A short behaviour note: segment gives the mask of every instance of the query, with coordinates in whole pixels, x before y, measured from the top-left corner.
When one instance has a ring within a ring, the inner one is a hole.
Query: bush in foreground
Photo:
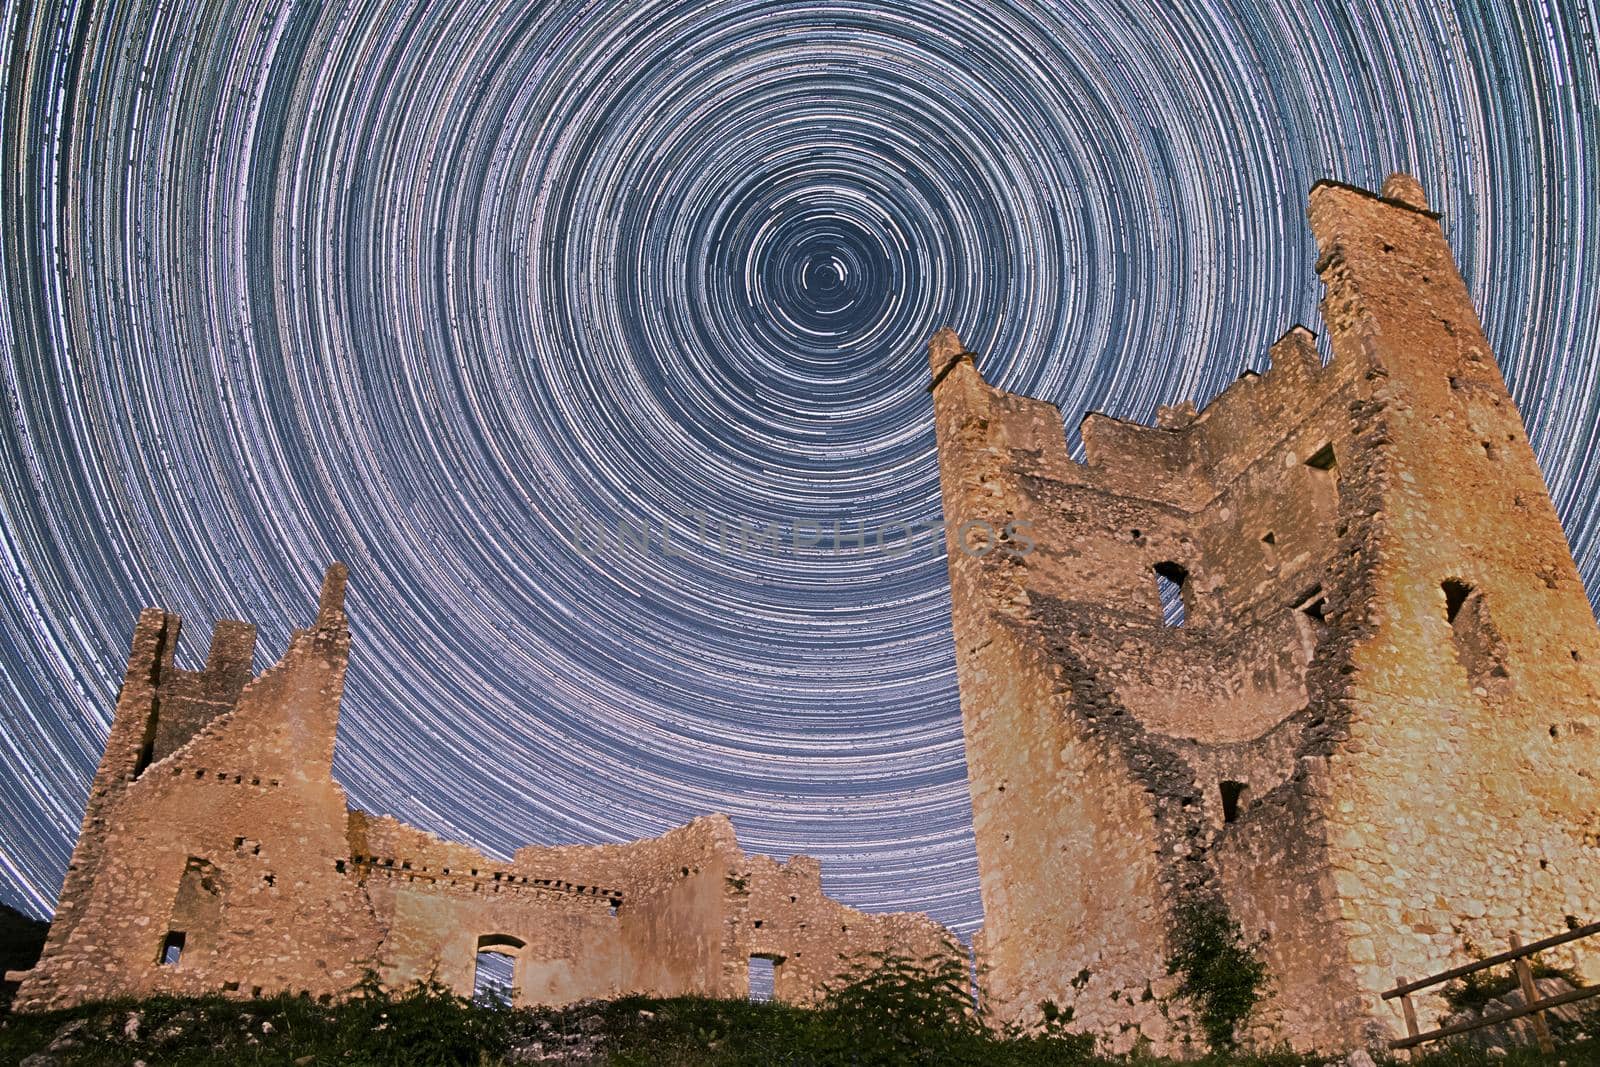
[[[368,982],[342,1004],[324,1005],[294,996],[255,1000],[165,997],[94,1004],[63,1012],[0,1016],[0,1064],[28,1063],[28,1067],[133,1067],[212,1067],[216,1065],[483,1067],[528,1063],[608,1065],[612,1067],[940,1067],[1072,1067],[1118,1063],[1154,1066],[1168,1060],[1097,1058],[1087,1037],[1068,1034],[996,1037],[982,1028],[967,1006],[964,974],[911,969],[889,958],[883,967],[837,989],[819,1009],[691,997],[657,1000],[634,997],[554,1009],[514,1009],[498,1003],[466,1001],[433,984],[390,995]],[[1493,1062],[1511,1067],[1600,1064],[1600,1049],[1591,1041],[1569,1045],[1550,1058],[1519,1050]],[[1200,1063],[1294,1067],[1326,1061],[1283,1053],[1259,1058],[1232,1054]],[[1465,1067],[1486,1062],[1480,1052],[1443,1052],[1422,1061],[1432,1067]]]

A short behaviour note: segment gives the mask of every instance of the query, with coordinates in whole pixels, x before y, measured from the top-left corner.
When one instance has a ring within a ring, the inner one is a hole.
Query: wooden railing
[[[1600,995],[1600,986],[1584,987],[1540,999],[1527,957],[1550,948],[1600,933],[1600,923],[1592,923],[1524,946],[1516,932],[1510,934],[1508,951],[1422,979],[1410,981],[1402,977],[1396,987],[1381,994],[1384,1000],[1399,998],[1408,1036],[1389,1042],[1392,1050],[1409,1050],[1412,1058],[1421,1044],[1529,1016],[1540,1050],[1547,1053],[1555,1051],[1548,1026],[1541,1012]],[[1416,991],[1506,963],[1511,964],[1524,1000],[1523,1006],[1420,1033],[1410,995]]]

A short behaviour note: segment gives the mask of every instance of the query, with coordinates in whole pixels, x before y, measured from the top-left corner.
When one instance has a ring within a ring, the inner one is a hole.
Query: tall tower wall
[[[952,331],[940,331],[931,344],[944,513],[948,526],[953,619],[985,925],[974,940],[984,1005],[1004,1021],[1026,1021],[1045,1003],[1076,1006],[1080,1023],[1112,1026],[1115,1014],[1095,1013],[1088,998],[1076,996],[1090,980],[1143,990],[1143,957],[1157,950],[1166,913],[1149,802],[1116,751],[1066,725],[1071,692],[1047,645],[1038,640],[1029,613],[1029,583],[1046,576],[1055,517],[1029,489],[1029,480],[1072,471],[1058,412],[1048,404],[1002,393],[985,383]],[[965,541],[959,534],[967,523],[1032,525],[1040,547],[1034,552],[979,551],[977,527]],[[1100,976],[1079,977],[1092,958]],[[1082,947],[1104,945],[1105,954],[1084,955]],[[1105,871],[1103,878],[1083,879],[1083,870]]]
[[[1068,459],[1054,407],[989,387],[954,335],[942,331],[931,348],[954,623],[985,917],[986,989],[1001,1020],[1036,1022],[1043,1002],[1072,1006],[1074,1020],[1127,1046],[1139,1036],[1178,1052],[1191,1034],[1166,974],[1180,902],[1222,908],[1270,968],[1272,991],[1250,1022],[1253,1036],[1327,1048],[1373,1040],[1399,1021],[1375,996],[1403,973],[1419,974],[1501,944],[1510,927],[1537,937],[1582,914],[1598,864],[1582,813],[1595,809],[1588,769],[1596,754],[1595,624],[1536,465],[1439,228],[1411,181],[1400,177],[1380,196],[1324,183],[1311,197],[1335,359],[1322,367],[1309,332],[1296,326],[1275,345],[1267,374],[1248,373],[1200,413],[1190,405],[1163,409],[1154,428],[1089,415],[1082,424],[1086,463]],[[974,554],[959,533],[965,520],[1024,521],[1031,552]]]
[[[1594,820],[1600,801],[1594,778],[1600,723],[1600,634],[1536,460],[1439,225],[1414,182],[1393,178],[1381,196],[1327,183],[1313,190],[1310,214],[1327,291],[1324,307],[1336,358],[1362,358],[1371,364],[1373,404],[1383,411],[1383,430],[1372,451],[1380,509],[1373,523],[1364,608],[1348,684],[1349,733],[1332,760],[1329,839],[1340,888],[1340,914],[1369,1013],[1385,1017],[1376,995],[1399,975],[1417,977],[1502,948],[1512,930],[1529,940],[1593,918],[1600,887]],[[1561,957],[1600,976],[1596,960],[1574,952]]]

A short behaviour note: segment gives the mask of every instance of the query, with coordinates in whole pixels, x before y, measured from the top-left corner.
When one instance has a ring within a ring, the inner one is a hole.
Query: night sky
[[[1322,176],[1375,188],[1392,169],[1416,172],[1438,209],[1530,433],[1591,593],[1600,591],[1600,75],[1596,9],[1572,0],[1524,3],[1039,2],[359,2],[135,0],[91,6],[7,0],[3,17],[0,298],[0,898],[38,915],[53,905],[106,731],[136,610],[161,604],[188,620],[180,663],[197,666],[214,618],[257,621],[264,667],[312,616],[322,567],[347,561],[354,646],[335,768],[354,804],[505,855],[519,844],[625,840],[723,810],[750,851],[820,856],[830,892],[867,909],[924,909],[967,933],[979,917],[942,542],[925,534],[902,553],[739,544],[591,551],[576,529],[662,523],[875,525],[940,517],[925,340],[941,324],[956,326],[996,385],[1059,402],[1070,429],[1087,408],[1148,421],[1159,402],[1211,398],[1295,321],[1321,329],[1304,196]]]

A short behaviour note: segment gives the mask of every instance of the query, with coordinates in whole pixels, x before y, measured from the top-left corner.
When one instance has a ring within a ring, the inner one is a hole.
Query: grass
[[[541,1061],[632,1067],[965,1067],[1093,1067],[1114,1064],[1154,1067],[1170,1060],[1096,1057],[1090,1040],[1080,1035],[998,1036],[986,1032],[962,1006],[954,974],[913,974],[891,960],[887,971],[850,982],[819,1009],[693,997],[668,999],[626,998],[556,1009],[514,1009],[498,1003],[466,1001],[437,986],[417,986],[401,994],[385,994],[368,984],[349,1000],[330,1006],[294,996],[254,1000],[167,997],[98,1003],[60,1012],[0,1016],[0,1064],[14,1064],[56,1042],[55,1064],[128,1067],[139,1059],[151,1067],[213,1067],[217,1065],[488,1067],[538,1061],[525,1053],[569,1050],[573,1057]],[[1600,1042],[1582,1041],[1565,1046],[1552,1058],[1524,1049],[1491,1061],[1481,1053],[1442,1051],[1420,1061],[1430,1067],[1464,1067],[1492,1062],[1512,1067],[1600,1064]],[[1326,1060],[1286,1053],[1257,1056],[1229,1053],[1196,1062],[1244,1067],[1301,1067]]]

